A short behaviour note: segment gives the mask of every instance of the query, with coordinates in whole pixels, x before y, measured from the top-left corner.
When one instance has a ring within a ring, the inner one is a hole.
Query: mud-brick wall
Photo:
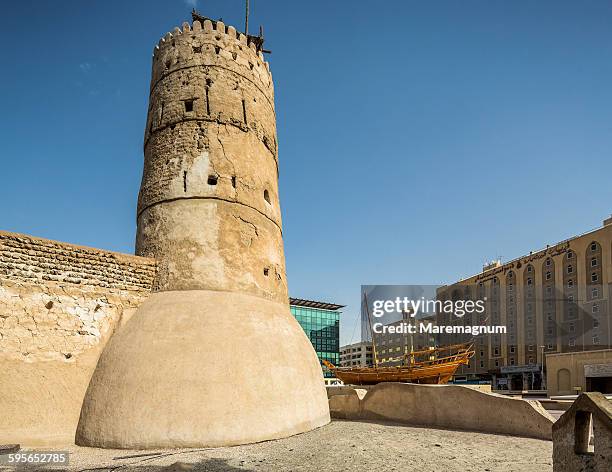
[[[150,293],[156,271],[156,262],[151,259],[89,248],[12,233],[0,232],[0,387],[0,443],[9,442],[48,444],[68,441],[72,438],[83,395],[103,346],[115,330],[130,317]]]
[[[101,342],[120,322],[125,315],[130,315],[148,295],[155,272],[155,262],[149,259],[119,254],[16,234],[0,232],[0,351],[2,355],[28,360],[49,359],[55,358],[68,360]]]

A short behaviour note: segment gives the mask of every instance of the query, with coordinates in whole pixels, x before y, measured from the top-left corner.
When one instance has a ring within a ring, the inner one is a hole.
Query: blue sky
[[[275,83],[281,167],[280,185],[289,286],[292,295],[347,304],[341,327],[341,343],[349,342],[356,331],[360,284],[441,284],[480,271],[483,261],[500,256],[506,260],[595,227],[612,211],[612,27],[612,1],[540,1],[536,2],[490,1],[274,1],[252,0],[251,26],[264,25]],[[136,201],[142,167],[142,142],[146,113],[152,49],[162,35],[189,17],[192,2],[182,0],[126,1],[23,1],[5,3],[0,21],[4,35],[3,62],[0,86],[1,229],[125,252],[133,252]],[[197,2],[201,13],[242,28],[244,3],[239,0]]]

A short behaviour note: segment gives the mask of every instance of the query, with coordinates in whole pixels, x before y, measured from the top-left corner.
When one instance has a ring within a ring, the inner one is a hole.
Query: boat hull
[[[463,362],[455,362],[443,365],[408,368],[404,367],[374,368],[366,368],[358,370],[344,371],[338,369],[334,372],[337,378],[341,380],[344,384],[361,385],[371,385],[383,382],[398,382],[428,384],[446,384],[452,377],[458,368]]]

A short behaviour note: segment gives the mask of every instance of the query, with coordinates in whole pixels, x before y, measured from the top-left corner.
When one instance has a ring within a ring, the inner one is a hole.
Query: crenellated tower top
[[[152,86],[165,75],[181,68],[202,65],[222,65],[235,72],[245,75],[253,76],[266,91],[273,88],[272,78],[269,65],[265,60],[263,53],[263,38],[256,36],[246,35],[237,31],[233,26],[227,26],[221,21],[215,21],[207,18],[203,19],[194,19],[191,25],[187,22],[182,23],[182,28],[177,27],[171,32],[166,33],[155,47],[153,53]]]

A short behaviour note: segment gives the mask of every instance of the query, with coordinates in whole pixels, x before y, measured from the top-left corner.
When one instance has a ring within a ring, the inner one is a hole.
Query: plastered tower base
[[[76,436],[77,445],[109,448],[208,447],[236,445],[284,437],[314,429],[330,422],[326,394],[318,361],[310,343],[286,305],[246,294],[202,290],[155,292],[123,328],[107,343],[87,391]]]

